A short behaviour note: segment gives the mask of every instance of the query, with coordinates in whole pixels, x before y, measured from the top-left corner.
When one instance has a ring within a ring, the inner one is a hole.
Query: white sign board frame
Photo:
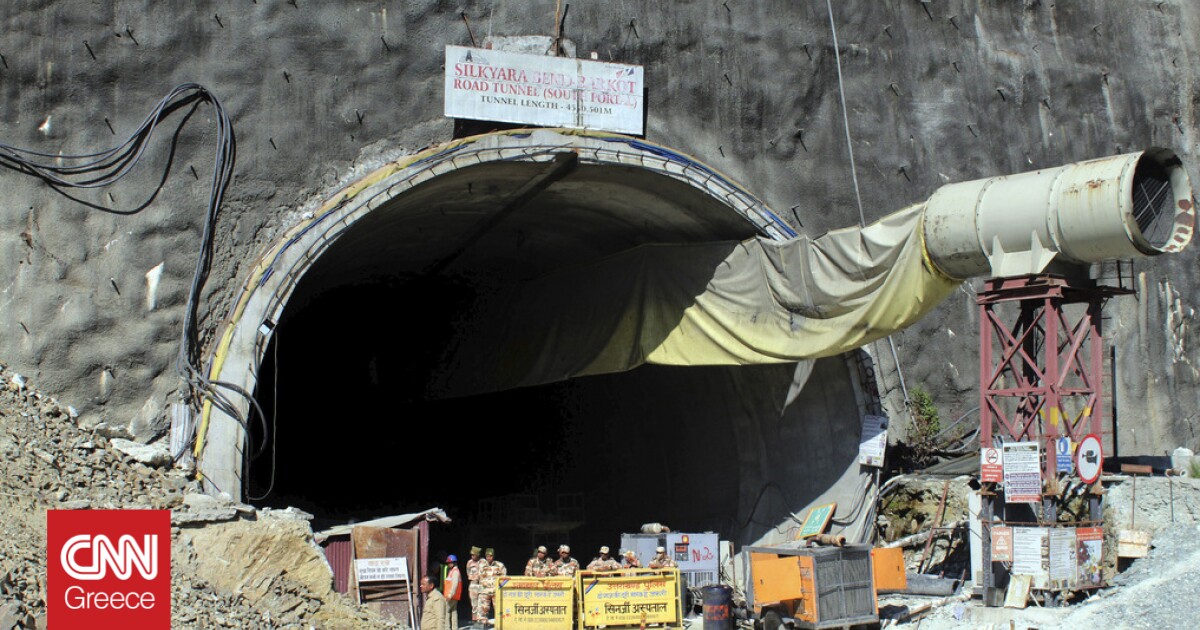
[[[1051,589],[1069,589],[1074,588],[1077,582],[1077,545],[1075,528],[1050,528],[1048,542],[1049,558],[1049,577]]]
[[[863,416],[861,427],[861,435],[858,459],[858,463],[865,466],[882,467],[886,453],[888,418],[881,416],[868,414]]]
[[[642,66],[447,45],[445,50],[444,113],[447,117],[552,127],[601,130],[640,136],[644,134],[644,71]]]
[[[1004,444],[1002,449],[1003,471],[1005,500],[1009,503],[1038,503],[1041,499],[1041,450],[1038,442],[1009,442]]]
[[[1049,528],[1041,527],[1013,527],[1013,547],[1012,574],[1030,576],[1032,580],[1032,587],[1038,589],[1045,589],[1049,587]]]
[[[355,559],[355,565],[356,575],[358,583],[363,583],[389,581],[409,581],[409,571],[406,557],[392,557],[384,558]]]

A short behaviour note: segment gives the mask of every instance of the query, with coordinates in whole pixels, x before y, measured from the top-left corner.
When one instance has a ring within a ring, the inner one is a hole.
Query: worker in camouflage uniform
[[[636,552],[632,550],[626,550],[623,554],[623,558],[621,567],[625,569],[637,569],[641,568],[640,562],[637,557]]]
[[[535,555],[528,560],[525,569],[524,576],[545,577],[550,576],[553,563],[547,556],[547,550],[545,546],[539,546],[535,551]]]
[[[559,559],[554,562],[552,568],[552,575],[566,577],[573,577],[580,570],[580,566],[577,560],[570,556],[570,547],[567,545],[561,545],[558,549]]]
[[[466,564],[467,579],[469,583],[468,590],[472,613],[472,624],[478,624],[486,622],[486,616],[480,617],[480,596],[482,592],[482,567],[487,562],[480,557],[481,548],[474,546],[470,550],[470,559]]]
[[[676,562],[667,555],[664,547],[660,546],[656,548],[656,556],[648,563],[648,568],[653,569],[672,568],[676,568],[677,566]]]
[[[493,549],[489,548],[485,550],[485,565],[481,567],[481,584],[483,588],[479,599],[480,603],[480,613],[483,623],[487,624],[491,613],[495,594],[498,584],[499,578],[507,575],[507,568],[503,563],[495,559]]]
[[[592,560],[587,567],[588,571],[598,572],[605,571],[615,571],[621,568],[620,563],[609,555],[610,550],[608,546],[602,546],[600,549],[600,555]]]

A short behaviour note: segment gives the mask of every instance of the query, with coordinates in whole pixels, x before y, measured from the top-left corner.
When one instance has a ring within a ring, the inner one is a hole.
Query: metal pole
[[[982,539],[981,543],[982,553],[982,581],[980,593],[984,606],[993,607],[997,605],[995,593],[995,577],[993,569],[993,557],[991,543],[991,534],[993,523],[993,503],[995,499],[994,493],[989,492],[988,483],[981,488],[981,510],[980,514]]]
[[[1115,343],[1110,349],[1111,385],[1111,415],[1112,437],[1112,457],[1115,462],[1119,456],[1118,439],[1119,432],[1118,425],[1118,400],[1117,377],[1117,364],[1116,359],[1117,349]]]

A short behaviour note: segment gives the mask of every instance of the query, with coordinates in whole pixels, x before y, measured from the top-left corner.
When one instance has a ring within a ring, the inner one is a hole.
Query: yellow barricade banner
[[[505,577],[499,579],[495,596],[495,621],[497,630],[556,630],[573,627],[575,614],[575,580],[571,577]]]
[[[639,626],[643,624],[674,624],[679,622],[680,606],[679,572],[675,570],[644,570],[609,574],[581,574],[583,625],[587,627],[611,626]]]

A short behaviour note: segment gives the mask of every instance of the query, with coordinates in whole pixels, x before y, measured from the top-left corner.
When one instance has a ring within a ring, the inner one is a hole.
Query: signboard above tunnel
[[[445,113],[447,117],[545,126],[609,131],[641,136],[644,131],[644,75],[642,66],[619,64],[560,57],[514,53],[458,46],[447,46],[445,54]]]

